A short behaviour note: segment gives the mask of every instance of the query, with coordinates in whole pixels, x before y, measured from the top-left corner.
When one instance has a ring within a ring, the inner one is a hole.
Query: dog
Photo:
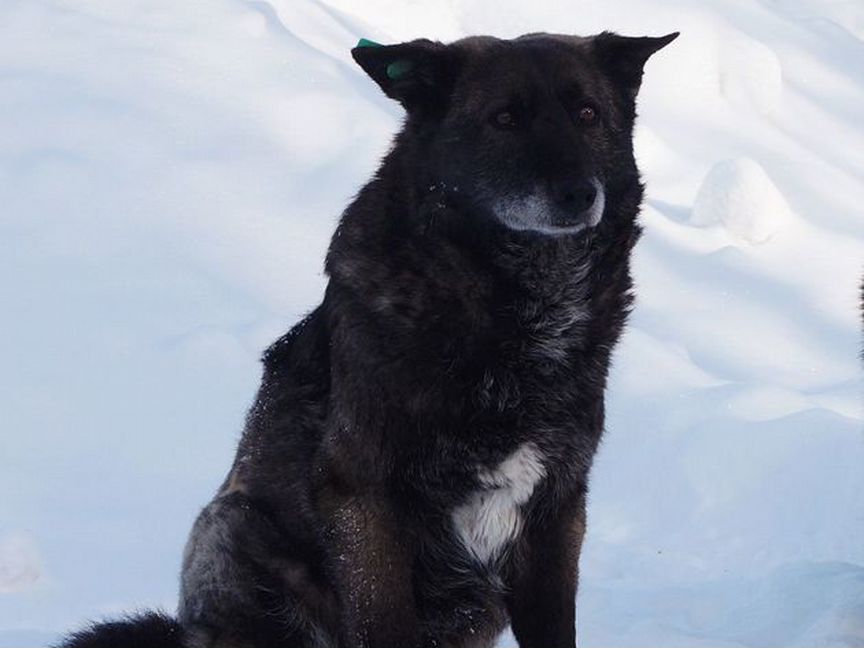
[[[491,646],[509,623],[521,648],[575,647],[575,603],[580,548],[585,530],[588,475],[604,426],[604,398],[609,362],[633,301],[628,257],[641,232],[637,220],[643,193],[632,145],[636,98],[647,59],[678,36],[628,37],[606,32],[590,37],[536,33],[509,40],[475,36],[447,44],[422,39],[386,47],[363,39],[351,53],[358,64],[407,114],[402,128],[374,176],[344,211],[326,257],[328,283],[322,303],[264,353],[261,385],[230,472],[195,523],[184,554],[178,619],[154,613],[89,628],[66,639],[65,648],[143,647],[152,648],[477,648]]]

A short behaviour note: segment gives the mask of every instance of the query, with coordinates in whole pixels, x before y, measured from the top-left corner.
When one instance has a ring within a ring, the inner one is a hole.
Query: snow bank
[[[745,158],[718,162],[709,172],[702,184],[696,197],[692,211],[691,222],[700,226],[722,224],[734,236],[751,243],[764,243],[778,230],[789,217],[790,209],[782,194],[772,182],[763,168],[753,160]]]
[[[723,41],[720,77],[720,89],[725,98],[736,107],[751,108],[762,114],[771,114],[780,103],[782,88],[782,71],[780,62],[775,52],[765,45],[740,33],[734,33]]]

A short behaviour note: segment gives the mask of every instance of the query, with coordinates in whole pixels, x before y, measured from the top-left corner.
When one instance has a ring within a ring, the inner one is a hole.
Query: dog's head
[[[422,190],[445,192],[449,198],[470,208],[466,211],[490,216],[511,229],[556,234],[575,233],[597,225],[602,220],[617,187],[638,185],[638,175],[632,153],[632,132],[636,98],[646,60],[678,35],[634,38],[607,33],[591,37],[544,34],[530,34],[511,40],[474,36],[448,45],[423,39],[386,47],[365,41],[351,51],[354,58],[388,96],[402,103],[408,114],[406,128],[422,168]]]

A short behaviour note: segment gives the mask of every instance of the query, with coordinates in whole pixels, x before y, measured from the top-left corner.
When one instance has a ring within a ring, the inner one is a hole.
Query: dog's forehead
[[[491,51],[499,51],[502,47],[506,47],[513,51],[532,51],[541,50],[576,51],[587,49],[594,38],[575,35],[540,32],[533,32],[511,39],[503,39],[491,36],[471,36],[455,41],[453,45],[471,54],[482,55]]]
[[[591,60],[591,38],[559,34],[533,33],[510,40],[506,40],[483,36],[466,38],[453,44],[461,49],[464,55],[463,79],[472,90],[485,87],[491,91],[504,91],[509,84],[550,84],[554,85],[571,82],[589,82],[596,79],[597,71]]]

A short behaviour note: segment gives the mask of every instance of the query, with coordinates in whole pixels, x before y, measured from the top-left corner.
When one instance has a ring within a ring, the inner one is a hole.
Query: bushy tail
[[[140,615],[132,616],[117,621],[95,624],[88,628],[71,634],[55,648],[184,648],[184,631],[176,620],[164,614],[156,612],[149,612]]]

